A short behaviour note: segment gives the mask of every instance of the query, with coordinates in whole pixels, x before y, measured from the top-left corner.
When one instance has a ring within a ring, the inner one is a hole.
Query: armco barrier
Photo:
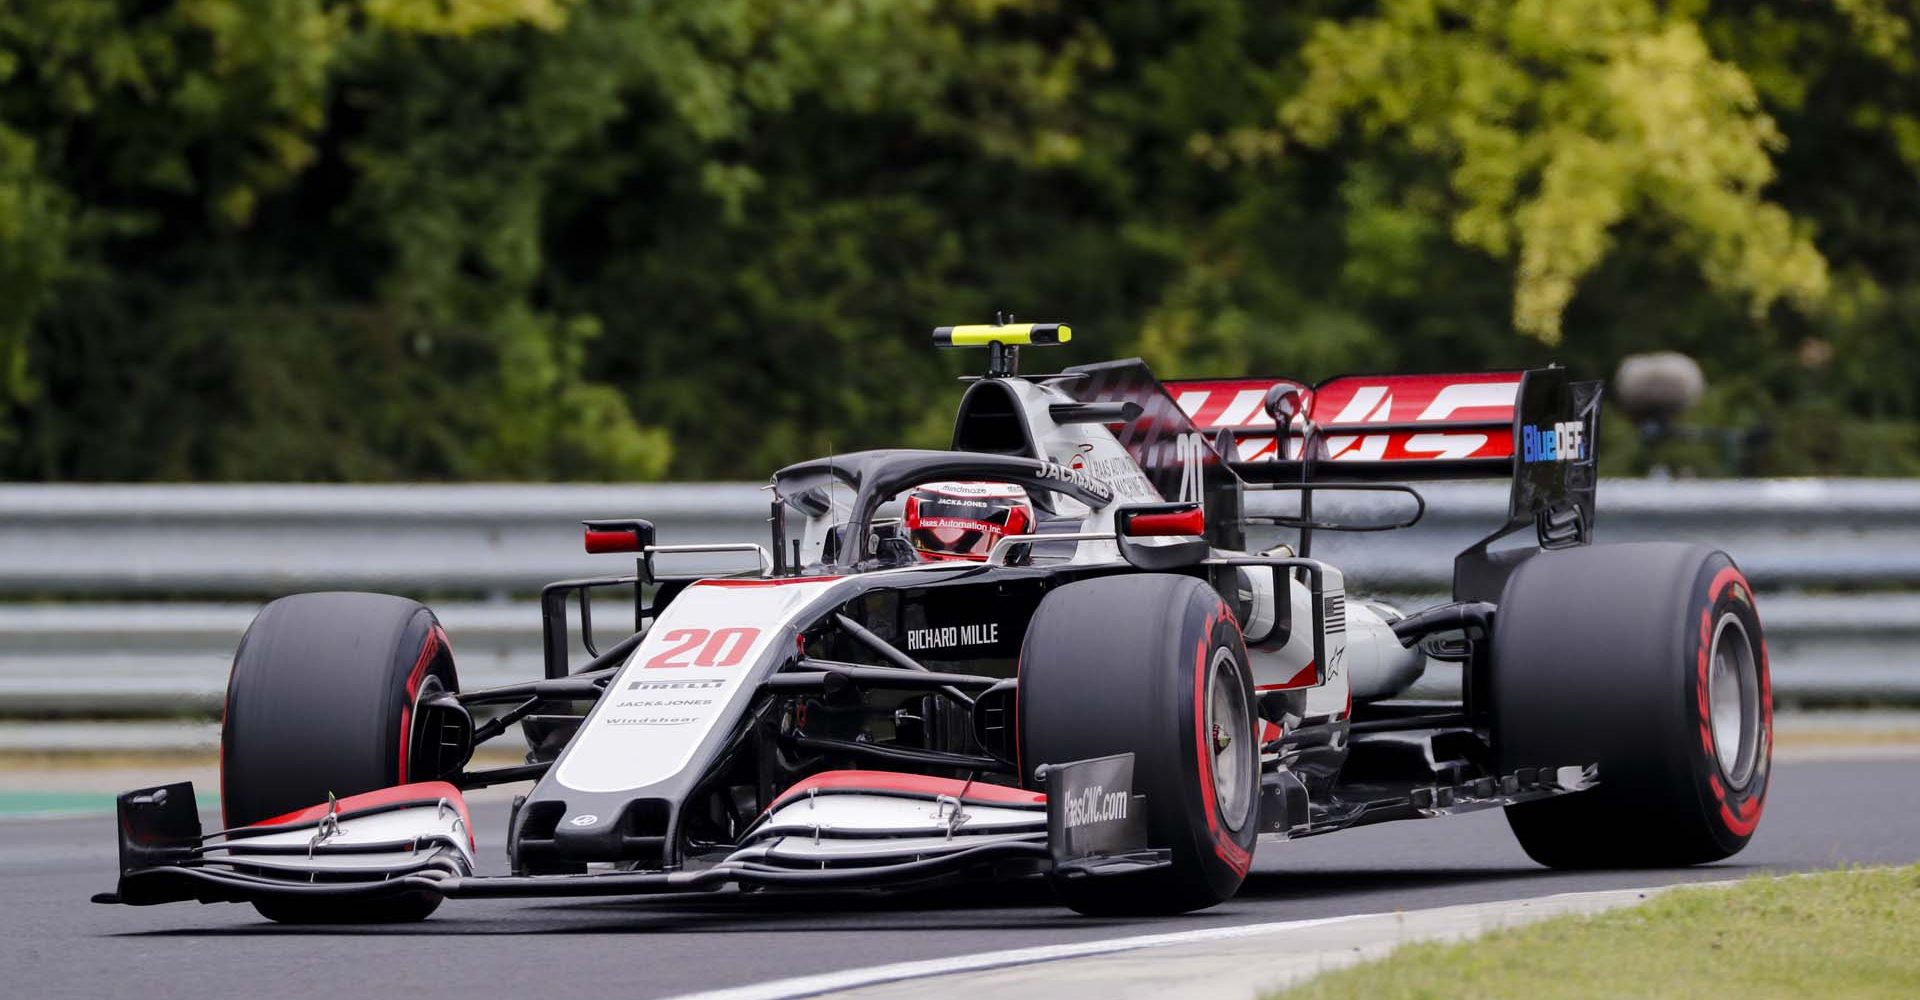
[[[476,594],[530,592],[549,579],[611,571],[609,557],[589,557],[581,550],[581,518],[652,517],[666,540],[764,541],[768,499],[751,485],[705,484],[616,486],[538,485],[419,486],[204,485],[182,486],[0,486],[0,592],[39,594],[267,595],[300,590],[331,588]],[[702,569],[752,565],[737,559],[691,565]]]
[[[546,580],[624,570],[621,557],[584,555],[580,548],[579,519],[642,516],[658,523],[662,542],[764,540],[768,496],[750,483],[622,486],[0,486],[0,592],[14,599],[0,603],[0,715],[93,715],[205,713],[217,706],[231,649],[259,601],[281,593],[322,588],[374,589],[430,598],[449,628],[467,684],[531,677],[538,669],[538,613],[525,598]],[[1730,550],[1761,589],[1777,693],[1802,701],[1920,700],[1920,668],[1908,653],[1920,635],[1920,596],[1897,591],[1920,583],[1920,482],[1877,480],[1660,482],[1608,480],[1601,485],[1598,535],[1602,541],[1671,538],[1701,540]],[[1507,495],[1498,483],[1423,486],[1430,512],[1417,528],[1381,535],[1321,535],[1314,554],[1348,568],[1350,589],[1436,595],[1447,588],[1452,556],[1500,521]],[[1359,495],[1319,501],[1320,516],[1385,516],[1394,499]],[[701,570],[746,569],[752,559],[682,556],[671,566]],[[1274,511],[1289,500],[1252,494],[1249,508]],[[1801,590],[1868,587],[1875,593],[1808,595]]]
[[[766,540],[767,494],[746,483],[641,485],[309,486],[0,486],[0,593],[54,595],[263,595],[324,586],[479,595],[530,592],[549,579],[608,570],[610,559],[582,553],[578,522],[584,518],[647,517],[657,522],[662,542]],[[1901,480],[1797,480],[1662,482],[1608,479],[1599,490],[1601,541],[1684,537],[1712,542],[1735,554],[1757,586],[1843,585],[1882,588],[1920,584],[1920,482]],[[1507,490],[1498,483],[1425,485],[1430,510],[1422,525],[1386,535],[1324,535],[1316,554],[1338,562],[1363,583],[1403,590],[1445,589],[1452,555],[1502,519]],[[1318,511],[1404,506],[1405,501],[1382,495],[1345,494],[1346,503],[1324,497]],[[1250,494],[1250,510],[1271,510],[1289,502],[1282,494]],[[737,556],[675,564],[707,569],[751,565]]]
[[[138,717],[217,713],[233,649],[257,607],[251,604],[0,606],[0,715],[40,717]],[[1920,667],[1907,652],[1920,642],[1920,598],[1913,595],[1816,596],[1774,593],[1761,595],[1761,613],[1767,627],[1775,693],[1783,702],[1818,703],[1871,701],[1920,702]],[[495,604],[458,602],[435,607],[450,634],[462,683],[471,686],[534,679],[541,671],[538,607],[530,602]],[[1427,688],[1437,694],[1451,675],[1441,668],[1430,676]],[[603,611],[595,620],[604,629],[616,627],[621,616]]]

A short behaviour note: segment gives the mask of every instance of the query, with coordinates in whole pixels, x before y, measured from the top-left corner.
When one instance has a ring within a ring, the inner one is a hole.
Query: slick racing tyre
[[[439,776],[411,773],[422,755],[413,746],[412,722],[419,700],[433,693],[458,690],[454,664],[444,631],[427,607],[404,598],[366,593],[308,593],[278,599],[260,610],[236,651],[226,698],[221,747],[222,807],[227,828],[255,823],[329,800]],[[439,903],[437,894],[373,902],[314,900],[256,902],[262,915],[282,922],[386,922],[424,919]]]
[[[1029,780],[1038,765],[1063,763],[1128,752],[1134,753],[1134,792],[1145,796],[1149,847],[1170,849],[1173,866],[1141,873],[1053,879],[1055,890],[1067,905],[1083,914],[1174,914],[1218,904],[1238,891],[1250,864],[1258,827],[1259,761],[1253,726],[1251,675],[1239,627],[1217,594],[1198,579],[1172,575],[1127,575],[1070,583],[1043,598],[1026,636],[1019,667],[1017,706],[1020,767]]]
[[[1494,745],[1500,771],[1598,763],[1598,788],[1507,808],[1509,823],[1529,857],[1554,868],[1675,867],[1724,859],[1745,847],[1760,819],[1769,782],[1772,708],[1764,638],[1750,586],[1728,555],[1702,546],[1671,543],[1636,543],[1544,552],[1522,563],[1505,586],[1493,629],[1491,679]]]

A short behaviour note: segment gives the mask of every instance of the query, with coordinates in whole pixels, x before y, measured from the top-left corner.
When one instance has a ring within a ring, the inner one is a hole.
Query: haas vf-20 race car
[[[1019,349],[1068,340],[1064,324],[941,327],[937,344],[986,348],[988,368],[961,397],[950,450],[875,450],[801,461],[772,476],[768,544],[669,542],[645,519],[586,522],[586,548],[635,557],[632,574],[557,582],[543,590],[545,676],[506,686],[462,689],[448,638],[428,608],[399,596],[303,593],[267,604],[238,646],[224,710],[220,831],[203,831],[191,783],[139,789],[119,797],[120,882],[101,902],[235,901],[287,922],[420,920],[449,897],[609,896],[924,886],[962,880],[1044,878],[1073,910],[1101,914],[1176,912],[1217,904],[1236,893],[1259,847],[1375,823],[1502,807],[1527,854],[1549,867],[1673,866],[1713,861],[1740,851],[1757,826],[1768,785],[1772,719],[1765,648],[1751,588],[1727,554],[1690,544],[1593,545],[1598,388],[1556,368],[1492,374],[1161,382],[1134,359],[1019,376]],[[1348,594],[1341,569],[1311,555],[1316,533],[1412,524],[1425,507],[1411,480],[1511,477],[1508,519],[1456,557],[1452,601],[1407,614]],[[510,872],[482,874],[463,789],[531,780],[505,831]],[[594,641],[592,592],[631,590],[634,631],[603,649]],[[757,556],[759,570],[730,576],[670,575],[655,565],[684,552]],[[1434,660],[1459,664],[1457,696],[1415,701],[1405,693]],[[526,763],[474,768],[473,749],[519,726]],[[1362,524],[1326,512],[1389,502],[1405,514]],[[1250,528],[1285,543],[1250,549]],[[587,658],[574,663],[572,617]]]

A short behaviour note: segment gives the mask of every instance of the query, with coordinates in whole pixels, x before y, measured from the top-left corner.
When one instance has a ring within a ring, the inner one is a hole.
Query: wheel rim
[[[1709,653],[1708,695],[1710,727],[1719,768],[1724,779],[1734,788],[1744,787],[1753,775],[1759,755],[1761,715],[1759,678],[1752,644],[1744,625],[1736,614],[1729,612],[1721,617],[1715,628]]]
[[[1212,754],[1211,769],[1216,810],[1227,828],[1237,832],[1247,823],[1251,799],[1247,793],[1253,780],[1252,759],[1245,746],[1249,713],[1237,662],[1230,649],[1222,647],[1215,651],[1209,670],[1206,717],[1209,726],[1208,745]]]

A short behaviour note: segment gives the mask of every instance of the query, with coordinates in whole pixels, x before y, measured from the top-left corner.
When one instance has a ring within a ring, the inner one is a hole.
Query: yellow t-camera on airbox
[[[1070,342],[1072,335],[1071,327],[1064,323],[996,323],[938,327],[933,332],[933,343],[939,347],[985,347],[989,349],[988,378],[1013,377],[1018,371],[1018,348],[1024,346],[1054,346]]]
[[[1071,340],[1072,330],[1067,323],[1013,323],[1004,325],[982,324],[938,327],[933,332],[934,345],[941,347],[982,347],[997,343],[1007,346],[1047,346],[1067,343]]]

